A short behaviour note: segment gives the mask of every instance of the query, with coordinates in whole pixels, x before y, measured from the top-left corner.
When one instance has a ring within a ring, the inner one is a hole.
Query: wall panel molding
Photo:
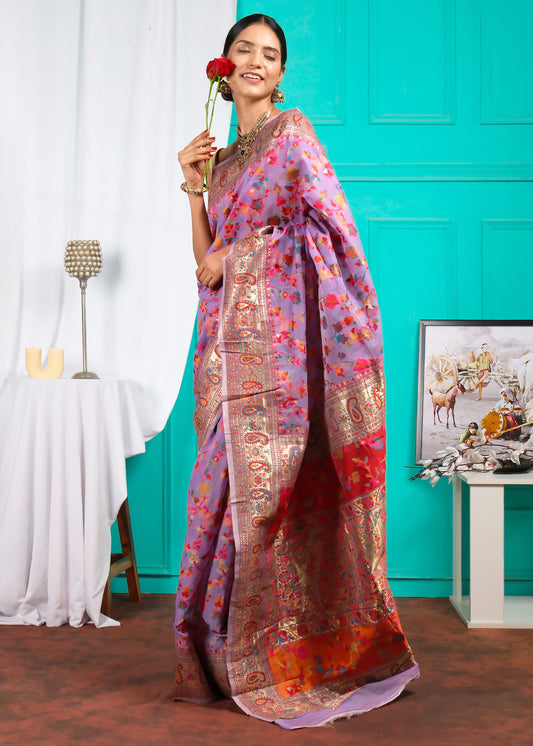
[[[329,0],[326,12],[319,3],[312,2],[307,5],[303,14],[300,4],[286,5],[281,16],[275,9],[271,11],[285,29],[298,28],[298,43],[307,49],[305,64],[295,64],[293,60],[290,34],[288,38],[289,50],[287,77],[282,81],[281,88],[286,92],[287,102],[301,109],[314,126],[344,126],[346,122],[347,78],[349,66],[347,62],[347,0]],[[232,120],[236,123],[234,111]]]
[[[481,39],[480,69],[481,115],[480,123],[484,125],[513,124],[533,124],[533,97],[531,93],[531,77],[533,73],[533,57],[531,53],[531,18],[525,16],[528,9],[526,3],[518,3],[522,7],[517,9],[515,2],[512,9],[498,0],[485,0],[481,5],[480,31]]]
[[[172,497],[171,489],[172,479],[172,464],[174,460],[174,448],[171,427],[166,427],[161,434],[161,471],[163,479],[163,487],[162,492],[158,494],[159,506],[152,505],[152,513],[162,518],[161,532],[158,545],[161,549],[162,562],[158,564],[140,564],[137,555],[137,562],[139,575],[171,576],[176,571],[172,567],[171,539],[172,515],[171,507]],[[147,500],[151,500],[151,496],[147,496]]]
[[[422,0],[413,0],[408,4],[398,4],[389,0],[369,0],[369,124],[456,124],[456,25],[455,0],[435,0],[430,4]],[[434,97],[441,89],[438,101],[429,101],[428,96]],[[402,110],[397,110],[401,99],[403,105]],[[414,98],[410,98],[409,81]],[[427,101],[422,100],[425,93]],[[428,40],[433,37],[433,44]]]
[[[355,182],[359,181],[372,182],[389,181],[412,182],[455,181],[492,182],[526,182],[533,181],[533,162],[513,163],[427,163],[405,162],[403,163],[334,163],[333,167],[338,177],[341,182]]]
[[[346,125],[347,73],[347,40],[346,36],[347,22],[347,0],[329,0],[328,6],[331,13],[332,8],[337,34],[332,37],[336,40],[333,49],[333,54],[329,56],[327,68],[327,78],[321,81],[322,89],[332,91],[332,101],[330,107],[324,107],[323,96],[315,96],[315,101],[319,102],[318,110],[306,112],[314,127],[327,125],[342,126]]]
[[[506,295],[504,280],[509,267],[513,267],[515,277],[517,269],[520,277],[530,277],[533,270],[533,219],[481,219],[481,231],[482,265],[481,269],[482,285],[482,310],[484,318],[532,318],[530,295],[527,291],[516,296],[514,301],[510,295]]]
[[[457,257],[457,229],[455,219],[429,218],[368,218],[368,247],[371,258],[372,273],[379,282],[385,269],[388,269],[390,264],[384,254],[382,247],[382,236],[385,232],[398,231],[410,231],[419,236],[421,232],[437,232],[443,236],[443,247],[432,249],[429,245],[425,254],[424,263],[420,265],[420,274],[417,281],[423,281],[424,274],[423,267],[427,268],[428,277],[432,275],[436,276],[435,285],[435,291],[440,287],[440,283],[444,282],[445,286],[443,294],[445,301],[448,317],[453,318],[457,311],[458,292],[457,271],[458,264]],[[401,264],[401,257],[395,255],[396,272]],[[439,270],[444,270],[441,277]]]

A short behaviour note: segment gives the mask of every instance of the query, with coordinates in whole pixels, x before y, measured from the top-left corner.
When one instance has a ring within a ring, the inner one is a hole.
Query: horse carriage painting
[[[460,442],[468,444],[483,432],[491,442],[500,443],[512,440],[533,442],[533,321],[421,320],[420,325],[418,399],[416,450],[416,461],[435,458],[438,452],[450,445],[455,446]]]

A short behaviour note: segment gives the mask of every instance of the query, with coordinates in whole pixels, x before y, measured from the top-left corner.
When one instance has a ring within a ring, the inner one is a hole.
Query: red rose
[[[235,65],[230,61],[225,58],[216,58],[207,63],[206,72],[208,78],[213,81],[217,77],[227,77],[235,69]]]
[[[223,58],[216,58],[208,62],[206,69],[206,73],[210,83],[208,98],[205,106],[206,118],[206,130],[210,131],[213,119],[215,102],[219,91],[222,78],[229,76],[236,67],[229,59]],[[205,161],[203,170],[202,191],[206,191],[208,186],[209,160],[211,156],[210,154],[209,159]],[[214,87],[214,97],[212,99],[211,95]]]

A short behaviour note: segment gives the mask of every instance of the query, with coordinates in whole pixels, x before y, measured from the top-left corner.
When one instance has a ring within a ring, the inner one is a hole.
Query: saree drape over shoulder
[[[419,671],[403,633],[386,577],[385,532],[385,401],[380,317],[371,278],[345,197],[310,123],[296,109],[266,121],[243,167],[231,157],[214,167],[209,195],[209,218],[214,241],[210,251],[230,246],[219,291],[200,287],[199,340],[195,357],[195,424],[199,449],[188,496],[188,524],[176,604],[176,699],[207,703],[222,696],[232,697],[245,712],[288,728],[318,725],[338,717],[364,712],[393,700]]]

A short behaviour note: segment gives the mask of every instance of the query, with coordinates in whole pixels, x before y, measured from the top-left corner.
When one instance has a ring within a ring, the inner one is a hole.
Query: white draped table
[[[140,393],[136,383],[110,379],[92,380],[40,379],[13,377],[5,380],[0,392],[0,624],[27,624],[57,626],[67,623],[76,627],[90,621],[100,627],[119,624],[99,612],[109,569],[111,546],[111,527],[127,494],[125,458],[145,450]]]

